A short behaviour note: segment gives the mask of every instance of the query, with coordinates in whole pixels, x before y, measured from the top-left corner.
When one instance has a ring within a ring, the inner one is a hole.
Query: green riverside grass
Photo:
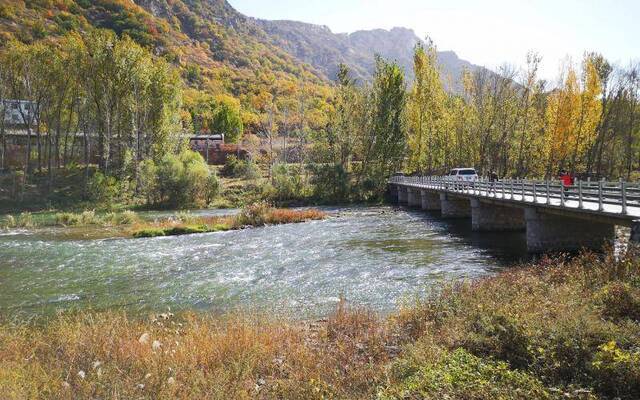
[[[314,209],[305,209],[301,210],[272,208],[268,203],[260,202],[245,206],[237,215],[221,217],[199,217],[186,213],[180,213],[175,221],[171,220],[157,222],[149,225],[135,228],[132,234],[133,238],[148,238],[164,236],[174,236],[224,231],[241,229],[247,227],[258,227],[266,225],[272,225],[301,222],[324,219],[327,214]]]
[[[221,224],[217,224],[212,226],[202,225],[179,226],[166,228],[146,228],[135,231],[132,235],[136,238],[146,238],[164,236],[173,236],[203,233],[207,233],[230,230],[231,227]]]

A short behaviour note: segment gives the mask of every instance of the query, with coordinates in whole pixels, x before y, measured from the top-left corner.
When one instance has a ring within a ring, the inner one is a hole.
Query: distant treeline
[[[406,113],[406,129],[408,141],[407,169],[411,172],[431,173],[440,172],[454,166],[475,166],[485,173],[492,169],[502,176],[529,177],[554,177],[561,168],[582,176],[637,179],[640,165],[640,66],[636,64],[625,68],[614,67],[600,54],[586,53],[579,67],[569,60],[563,63],[557,84],[553,86],[538,76],[541,57],[532,53],[528,55],[526,67],[518,72],[512,68],[502,67],[497,74],[482,70],[464,74],[464,92],[460,95],[453,95],[445,92],[440,82],[434,46],[415,48],[415,82],[411,88]]]
[[[87,136],[92,134],[99,166],[103,173],[109,173],[129,165],[136,165],[145,158],[157,158],[166,153],[177,151],[177,138],[181,100],[181,82],[179,76],[165,60],[156,57],[126,37],[119,39],[111,31],[97,30],[85,36],[69,34],[55,41],[40,41],[29,45],[14,41],[7,44],[0,53],[0,98],[25,100],[30,102],[27,110],[19,110],[22,122],[19,127],[36,136],[35,156],[32,151],[32,140],[27,141],[24,156],[27,175],[34,167],[41,171],[45,167],[50,173],[71,161],[88,162],[91,142]],[[83,137],[84,147],[79,155],[71,142],[78,136]],[[5,127],[3,122],[2,131],[4,140]]]
[[[406,89],[401,70],[394,64],[378,59],[378,68],[372,85],[355,85],[346,66],[341,66],[334,98],[334,112],[327,127],[317,136],[314,149],[325,170],[332,173],[322,175],[327,185],[319,188],[348,193],[355,182],[380,192],[386,179],[394,170],[423,175],[444,174],[452,167],[476,167],[483,175],[493,171],[503,177],[534,177],[555,178],[562,169],[581,177],[636,180],[640,177],[640,65],[632,65],[627,68],[614,67],[599,54],[586,53],[579,67],[568,61],[563,65],[556,88],[538,77],[541,56],[529,53],[526,68],[518,72],[506,66],[495,74],[485,69],[463,73],[464,91],[460,94],[448,93],[443,87],[434,45],[428,40],[426,44],[415,47],[414,62],[415,81]]]

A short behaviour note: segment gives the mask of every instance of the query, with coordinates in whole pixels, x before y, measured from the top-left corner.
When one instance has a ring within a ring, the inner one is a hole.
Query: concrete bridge
[[[527,247],[530,252],[573,251],[585,248],[600,250],[604,244],[615,240],[615,226],[631,227],[631,241],[640,243],[640,184],[623,182],[579,182],[565,189],[559,181],[508,180],[495,182],[480,180],[473,182],[454,181],[441,177],[411,177],[395,176],[389,180],[390,195],[399,203],[429,211],[440,211],[443,218],[470,218],[473,231],[526,231]]]

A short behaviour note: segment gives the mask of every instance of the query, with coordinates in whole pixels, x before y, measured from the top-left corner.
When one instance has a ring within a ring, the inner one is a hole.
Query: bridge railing
[[[603,211],[609,206],[616,206],[620,209],[606,211],[627,214],[629,207],[640,207],[640,184],[626,182],[578,181],[572,186],[565,186],[559,181],[519,180],[521,179],[490,181],[484,178],[480,178],[475,181],[461,181],[445,177],[425,176],[395,176],[390,179],[390,183],[433,189],[441,191],[539,204],[545,204],[573,208]]]

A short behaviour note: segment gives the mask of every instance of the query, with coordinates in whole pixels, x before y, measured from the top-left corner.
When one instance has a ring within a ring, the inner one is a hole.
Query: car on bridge
[[[446,177],[447,180],[456,181],[463,181],[472,182],[478,180],[478,174],[474,168],[456,168],[451,170],[449,174]]]

